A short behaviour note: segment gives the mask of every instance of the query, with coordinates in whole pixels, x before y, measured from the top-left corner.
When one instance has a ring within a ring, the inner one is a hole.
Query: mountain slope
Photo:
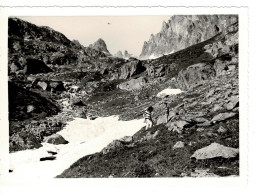
[[[142,89],[130,91],[114,89],[101,94],[101,100],[92,98],[91,104],[100,116],[106,116],[116,114],[127,120],[138,118],[142,118],[143,109],[151,105],[154,109],[153,118],[155,125],[147,131],[143,128],[131,137],[125,137],[119,140],[115,140],[98,153],[86,156],[77,161],[57,177],[73,178],[78,177],[171,177],[211,177],[239,175],[239,91],[238,68],[238,24],[235,23],[213,38],[197,44],[172,54],[153,60],[147,60],[142,62],[147,69],[141,76],[147,80]],[[184,86],[184,92],[177,95],[172,95],[161,98],[156,97],[157,93],[166,88],[175,88]],[[164,101],[168,103],[170,109],[169,122],[166,121]],[[200,148],[204,153],[204,158],[196,157]],[[159,70],[158,74],[152,74],[150,67],[154,69]],[[218,152],[227,149],[223,155]],[[230,151],[238,151],[233,153]]]
[[[235,15],[198,15],[194,16],[190,15],[189,16],[185,15],[176,15],[172,16],[168,22],[163,22],[162,28],[160,32],[155,35],[152,34],[149,41],[145,42],[142,49],[140,56],[141,59],[156,58],[168,54],[173,53],[177,51],[206,40],[212,37],[226,29],[230,25],[238,21],[238,17]]]

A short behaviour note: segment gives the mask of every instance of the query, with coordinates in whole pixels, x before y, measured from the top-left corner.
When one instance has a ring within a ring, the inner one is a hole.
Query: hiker
[[[153,110],[153,107],[151,106],[149,107],[145,110],[143,115],[145,120],[146,126],[146,130],[149,128],[151,128],[153,124],[152,118],[151,114]]]
[[[165,108],[166,122],[168,122],[169,114],[169,110],[168,103],[166,102],[164,102]]]

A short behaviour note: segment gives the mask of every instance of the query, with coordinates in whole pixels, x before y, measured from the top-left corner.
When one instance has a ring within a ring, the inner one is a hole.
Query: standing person
[[[145,110],[143,115],[146,123],[146,130],[149,128],[151,128],[153,124],[152,118],[151,114],[153,110],[153,107],[151,106],[149,107]]]
[[[168,122],[169,114],[169,110],[168,103],[166,102],[164,102],[165,108],[166,122]]]

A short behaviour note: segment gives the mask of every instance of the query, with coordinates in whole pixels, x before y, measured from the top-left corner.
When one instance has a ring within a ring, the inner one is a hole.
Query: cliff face
[[[152,34],[148,42],[144,42],[144,43],[140,57],[142,59],[151,59],[159,57],[163,55],[170,54],[190,46],[206,40],[214,36],[223,31],[230,25],[238,21],[238,17],[235,15],[199,15],[195,16],[181,15],[175,15],[177,16],[172,16],[168,22],[163,22],[162,28],[160,32],[155,35]]]

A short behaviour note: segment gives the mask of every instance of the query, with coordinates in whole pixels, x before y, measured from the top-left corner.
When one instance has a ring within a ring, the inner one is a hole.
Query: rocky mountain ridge
[[[152,34],[149,41],[145,41],[140,55],[140,59],[151,59],[160,57],[164,55],[170,54],[190,46],[201,42],[211,38],[226,29],[230,25],[234,23],[238,22],[238,15],[178,15],[174,15],[166,22],[164,21],[162,25],[161,31],[155,35]]]
[[[113,55],[116,57],[125,59],[129,59],[129,58],[134,56],[132,54],[128,54],[130,53],[126,50],[124,50],[124,54],[123,55],[122,51],[119,51],[115,54]]]
[[[89,61],[95,58],[104,57],[107,55],[102,52],[89,47],[85,47],[81,45],[78,41],[71,41],[61,33],[54,30],[48,27],[40,27],[30,23],[17,18],[9,18],[8,21],[9,24],[8,29],[8,34],[9,68],[11,65],[15,66],[15,72],[22,69],[26,66],[26,58],[32,58],[43,61],[46,64],[50,64],[55,66],[70,65],[75,65]]]

